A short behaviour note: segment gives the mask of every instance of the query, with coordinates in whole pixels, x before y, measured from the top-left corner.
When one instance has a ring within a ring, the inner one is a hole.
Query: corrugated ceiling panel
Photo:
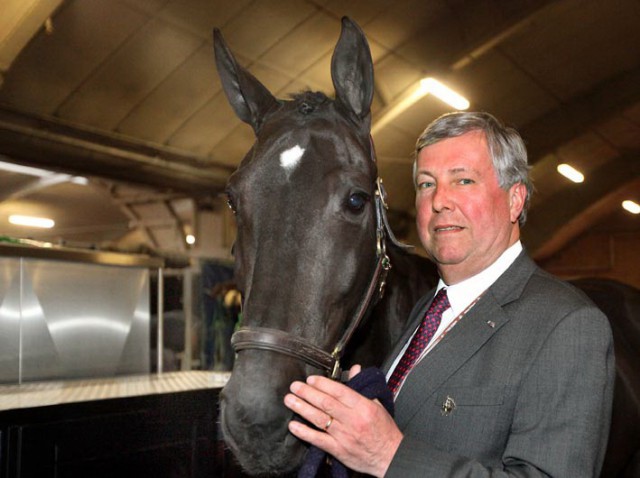
[[[19,107],[23,110],[49,114],[53,114],[61,103],[66,99],[106,60],[113,50],[121,46],[129,36],[143,25],[147,18],[139,13],[109,0],[85,0],[81,2],[74,2],[63,8],[53,20],[54,30],[52,34],[39,33],[21,54],[6,77],[0,93],[0,100]]]
[[[255,63],[248,68],[251,73],[277,97],[282,97],[289,92],[288,87],[294,79],[294,77],[273,69],[260,63]],[[242,60],[238,60],[242,66],[243,65]]]
[[[618,151],[597,134],[589,131],[588,133],[581,135],[559,148],[556,152],[561,162],[566,162],[580,170],[583,174],[588,175],[588,174],[618,155]]]
[[[211,100],[216,93],[220,91],[220,82],[214,64],[212,43],[204,42],[200,49],[177,68],[163,81],[119,124],[117,129],[121,132],[135,137],[139,136],[147,140],[163,143],[167,142],[172,135],[198,111],[201,106]],[[148,120],[153,117],[153,121]]]
[[[233,51],[246,57],[253,61],[257,59],[279,41],[287,36],[293,30],[315,13],[317,9],[309,3],[296,0],[267,0],[254,3],[244,11],[242,15],[237,17],[222,29],[225,39]],[[269,25],[268,29],[263,27]]]
[[[386,157],[395,158],[401,158],[405,157],[411,153],[417,137],[417,135],[402,130],[397,127],[395,123],[391,123],[373,135],[377,156],[382,162]]]
[[[387,101],[392,101],[413,85],[417,86],[419,79],[423,76],[421,71],[417,70],[414,66],[398,55],[390,54],[375,65],[375,78],[376,86]]]
[[[431,95],[427,95],[405,110],[402,115],[393,120],[394,127],[404,132],[412,138],[409,143],[405,143],[405,147],[396,151],[395,157],[407,157],[412,154],[415,141],[428,124],[433,120],[443,114],[451,111],[451,107],[440,100]]]
[[[167,0],[114,0],[120,3],[128,5],[131,9],[142,12],[148,15],[152,16],[158,14],[167,4]]]
[[[171,0],[163,10],[159,13],[159,17],[168,21],[186,31],[190,32],[203,39],[211,39],[213,27],[220,27],[225,25],[233,18],[244,14],[244,9],[248,7],[252,8],[252,0]]]
[[[207,155],[218,142],[223,138],[239,123],[227,101],[226,96],[220,91],[215,97],[195,113],[169,140],[169,144],[173,147],[189,150],[198,155],[203,156]],[[220,111],[226,111],[223,115]]]
[[[338,19],[345,15],[356,19],[362,28],[374,18],[395,7],[396,2],[392,2],[388,0],[349,0],[347,3],[343,0],[331,0],[326,3],[325,8],[334,14]]]
[[[395,211],[413,211],[415,200],[415,194],[412,179],[412,162],[408,160],[404,161],[403,160],[397,161],[391,160],[379,164],[379,169],[378,174],[383,179],[388,196],[387,201],[390,208]]]
[[[623,116],[618,116],[606,121],[596,127],[596,131],[610,143],[615,147],[630,150],[640,150],[640,123],[634,122]]]
[[[226,137],[215,146],[211,153],[213,160],[217,163],[232,165],[238,165],[242,159],[246,154],[255,140],[255,136],[251,127],[243,123],[238,123]]]
[[[316,62],[301,75],[301,79],[305,81],[309,85],[312,90],[321,91],[332,97],[334,96],[334,89],[331,77],[331,64],[332,52],[328,52],[325,56],[321,58]]]
[[[450,12],[446,0],[408,0],[410,1],[394,2],[382,15],[378,15],[363,27],[365,32],[368,37],[375,40],[387,48],[396,48],[408,41],[410,37],[423,30],[432,28],[433,23],[440,20]]]
[[[621,0],[614,2],[599,2],[575,0],[563,3],[564,11],[557,14],[552,11],[530,27],[515,35],[500,47],[526,71],[560,99],[566,101],[585,92],[604,79],[618,75],[640,62],[640,5],[630,0]],[[576,54],[577,50],[585,54]]]
[[[152,21],[141,29],[127,44],[108,59],[77,92],[74,96],[58,110],[63,118],[78,122],[83,122],[99,128],[112,129],[128,114],[131,109],[142,102],[148,94],[201,46],[202,42],[199,38],[179,30],[162,21]]]
[[[317,13],[301,24],[266,53],[261,59],[262,63],[292,75],[296,75],[310,67],[328,52],[332,50],[339,35],[340,30],[339,21],[323,13]]]
[[[471,109],[481,109],[492,112],[504,121],[516,126],[521,126],[557,107],[558,103],[551,94],[534,81],[507,57],[497,52],[492,51],[482,56],[464,68],[458,71],[459,82],[465,86],[463,93],[471,103]]]
[[[556,167],[562,162],[558,156],[554,153],[545,156],[537,161],[531,171],[530,175],[535,188],[531,203],[531,209],[542,203],[547,199],[565,187],[572,185],[567,179],[558,173]]]

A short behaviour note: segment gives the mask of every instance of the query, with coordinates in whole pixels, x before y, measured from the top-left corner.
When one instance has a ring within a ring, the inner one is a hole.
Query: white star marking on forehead
[[[282,168],[286,171],[288,175],[296,168],[300,161],[303,155],[305,150],[298,145],[284,151],[280,155],[280,164]]]

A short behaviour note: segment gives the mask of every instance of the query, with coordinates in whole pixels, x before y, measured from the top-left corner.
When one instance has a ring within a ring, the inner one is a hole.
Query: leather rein
[[[276,329],[259,327],[242,327],[231,337],[231,344],[236,352],[248,349],[268,350],[296,358],[314,367],[326,370],[332,379],[339,379],[341,372],[340,360],[347,344],[357,328],[384,293],[387,274],[391,267],[391,263],[386,251],[385,241],[387,237],[397,246],[404,248],[412,247],[401,243],[394,236],[389,226],[386,211],[388,207],[386,203],[386,195],[381,178],[377,178],[374,199],[376,215],[376,266],[365,293],[359,304],[351,321],[331,353],[313,344],[305,338],[294,336],[284,331]]]

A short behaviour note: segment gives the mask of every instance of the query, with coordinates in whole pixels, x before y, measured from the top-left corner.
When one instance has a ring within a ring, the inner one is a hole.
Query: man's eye
[[[464,178],[459,180],[459,184],[466,185],[473,184],[476,182],[471,179],[467,178]]]
[[[434,186],[434,183],[429,181],[423,181],[419,183],[418,184],[418,189],[426,189],[430,188]]]

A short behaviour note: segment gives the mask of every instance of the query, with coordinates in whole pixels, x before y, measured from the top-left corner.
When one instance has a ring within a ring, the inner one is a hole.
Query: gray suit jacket
[[[510,267],[487,291],[479,301],[411,372],[396,400],[396,421],[405,436],[388,470],[388,477],[531,477],[586,478],[599,476],[608,437],[615,370],[611,330],[607,319],[580,291],[544,272],[523,252]],[[386,363],[385,371],[420,321],[433,297],[433,291],[418,303],[411,314],[410,325]]]

